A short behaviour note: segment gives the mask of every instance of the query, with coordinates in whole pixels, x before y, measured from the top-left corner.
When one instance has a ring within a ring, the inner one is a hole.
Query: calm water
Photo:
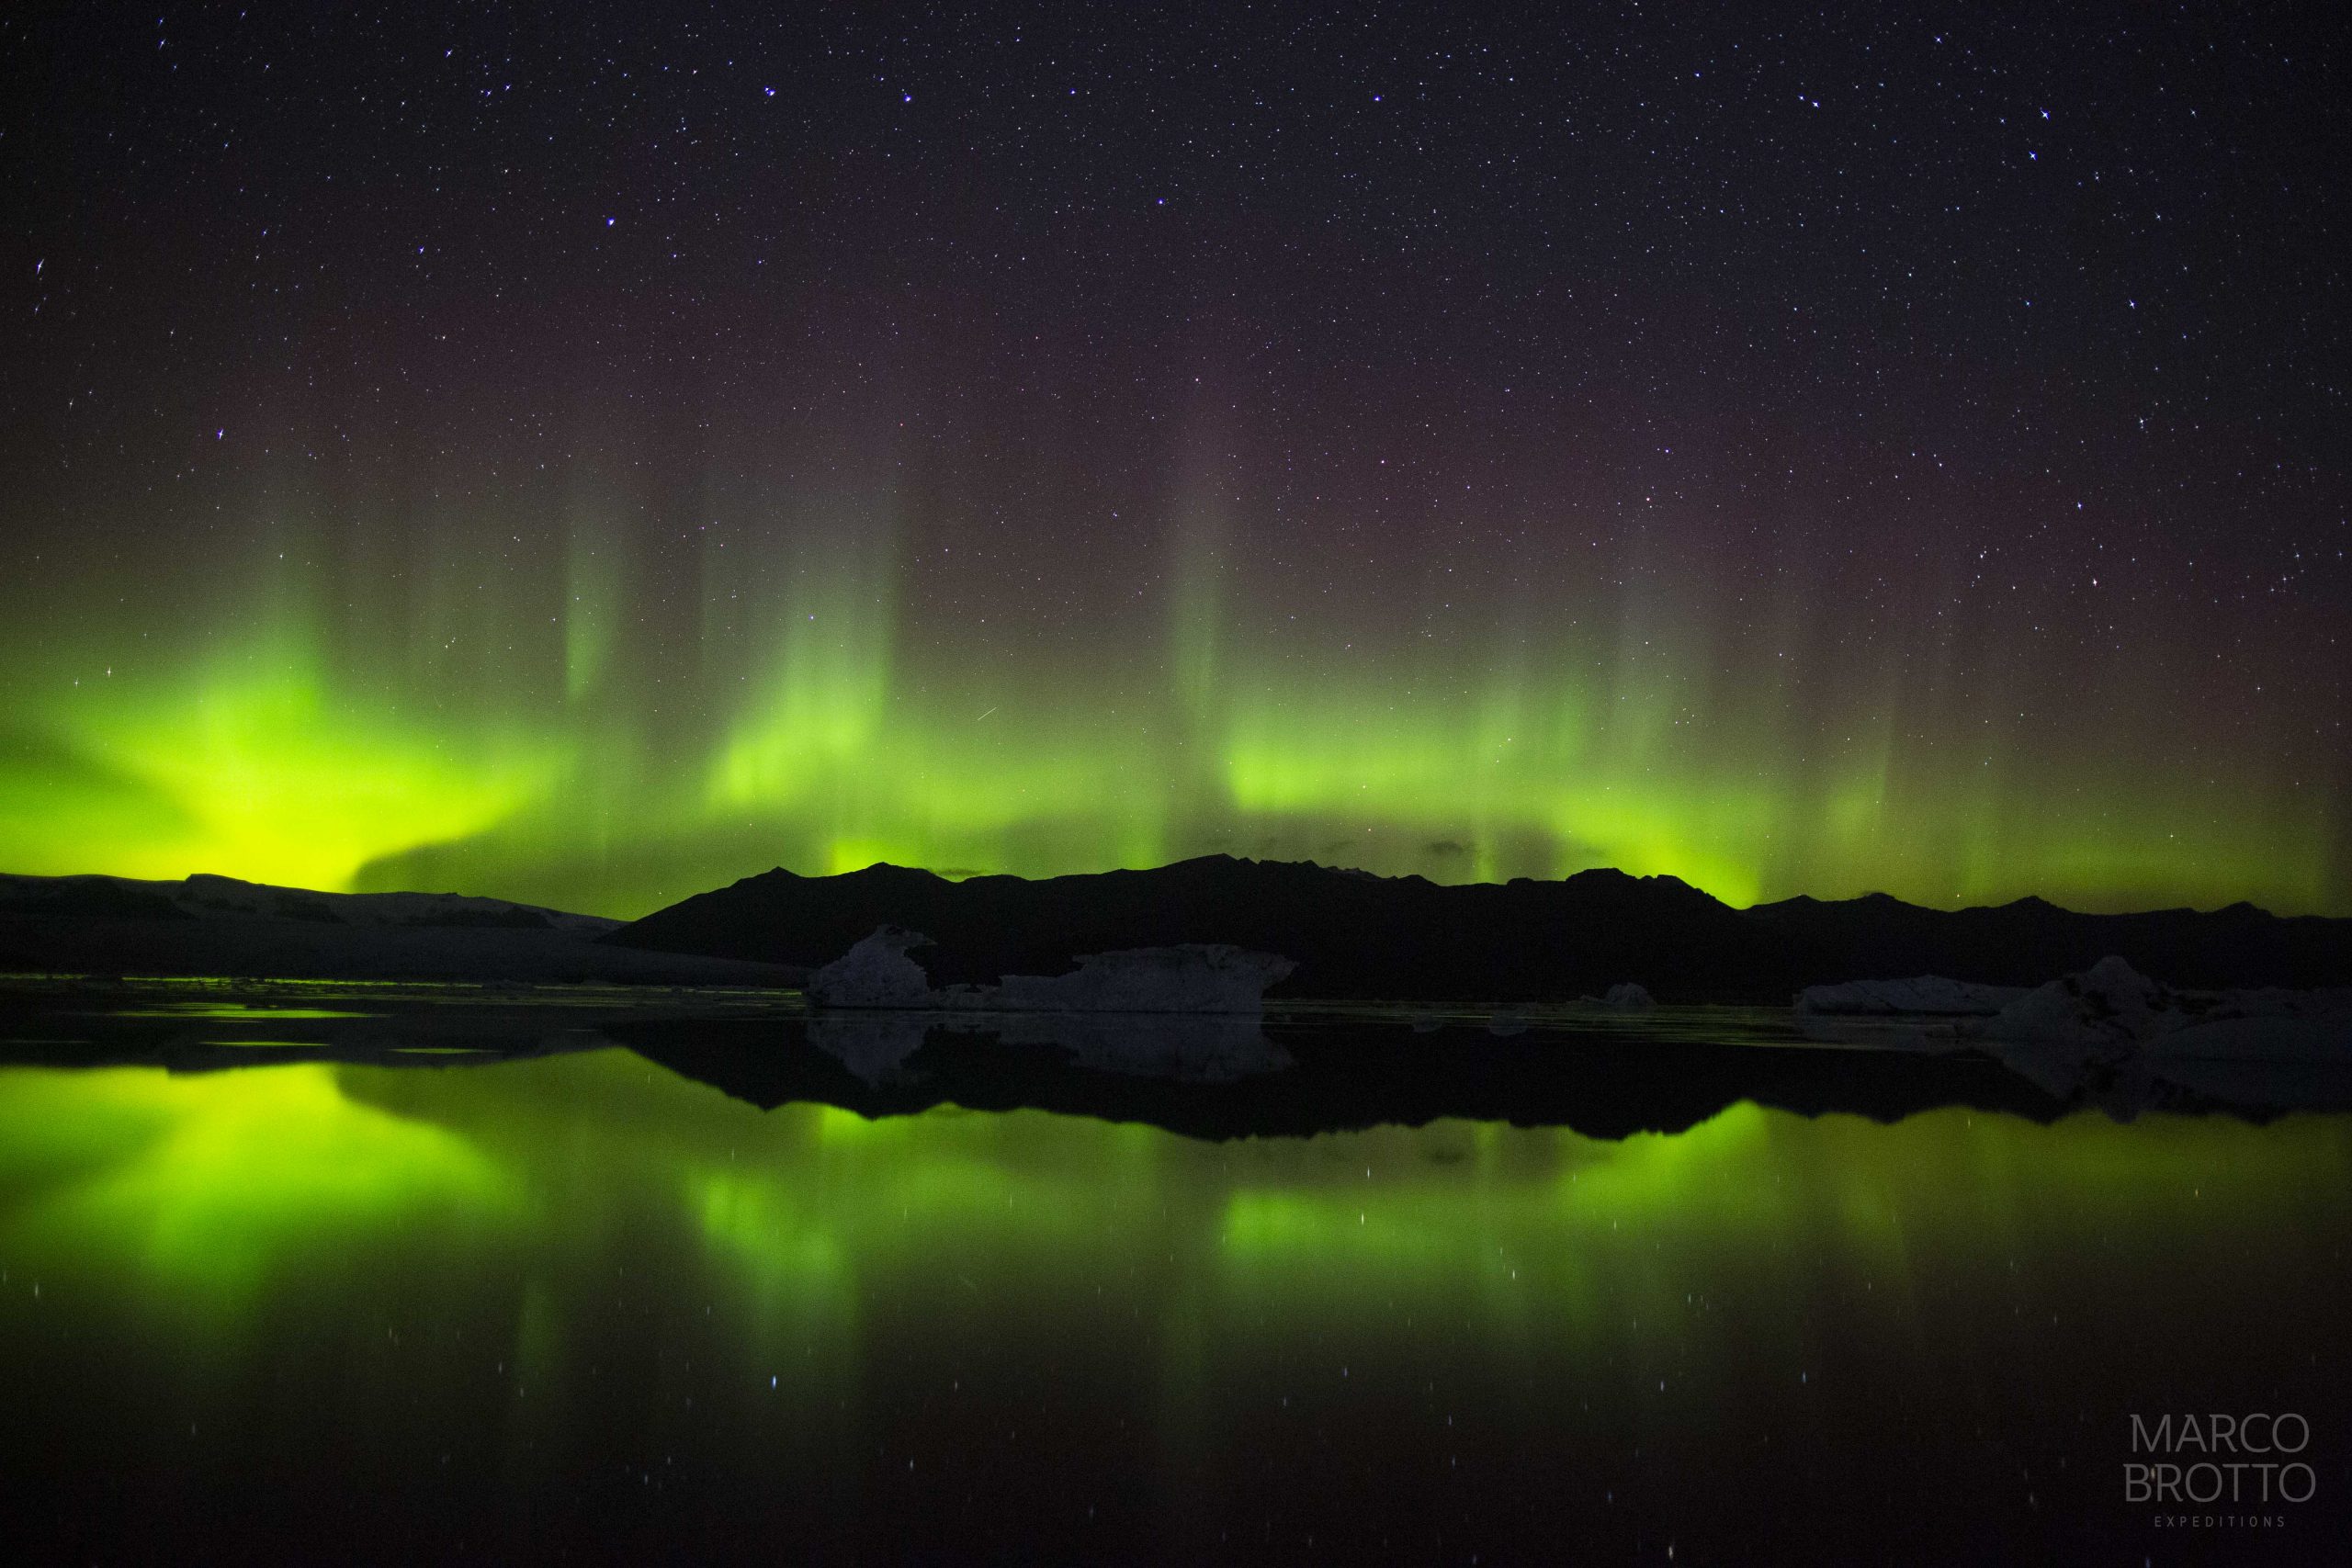
[[[2015,1114],[1955,1104],[1881,1120],[1729,1102],[1671,1132],[1612,1136],[1462,1119],[1301,1136],[1210,1139],[1052,1111],[933,1109],[880,1118],[800,1099],[766,1109],[530,1009],[511,1028],[554,1053],[504,1061],[427,1019],[370,1040],[389,1066],[305,1058],[368,1005],[280,998],[255,1008],[175,1002],[77,1032],[71,1008],[14,1024],[16,1063],[112,1053],[134,1027],[250,1066],[0,1065],[0,1480],[12,1532],[45,1561],[331,1559],[1346,1561],[2335,1561],[2346,1551],[2352,1122],[2340,1114]],[[2132,1415],[2293,1411],[2310,1424],[2311,1502],[2165,1508],[2126,1501]],[[715,1017],[678,1028],[723,1050],[815,1055],[805,1038]],[[2279,1523],[2160,1527],[2172,1514]]]

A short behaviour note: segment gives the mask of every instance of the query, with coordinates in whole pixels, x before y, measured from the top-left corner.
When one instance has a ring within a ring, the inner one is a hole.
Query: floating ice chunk
[[[883,926],[854,946],[847,954],[816,972],[807,987],[809,999],[820,1008],[913,1009],[952,1011],[1200,1014],[1261,1014],[1264,990],[1295,970],[1292,959],[1224,944],[1184,944],[1081,955],[1073,973],[1057,976],[1006,976],[998,987],[954,986],[933,990],[922,967],[907,955],[911,949],[931,945],[927,937],[901,927]]]
[[[2340,990],[2269,994],[2271,1006],[2255,1000],[2265,993],[2222,993],[2218,1001],[2200,1017],[2187,1019],[2151,1040],[2146,1047],[2151,1058],[2168,1062],[2199,1058],[2220,1061],[2352,1063],[2352,992]]]
[[[906,954],[910,949],[931,945],[927,937],[900,926],[884,925],[853,946],[846,954],[816,971],[806,988],[809,1000],[823,1008],[922,1009],[935,1005],[926,972]]]
[[[2137,973],[2120,957],[2109,955],[2084,972],[2051,981],[2002,1006],[1986,1027],[1987,1037],[2011,1042],[2077,1045],[2103,1055],[2128,1054],[2164,1030],[2163,1015],[2177,1010],[2177,998],[2160,984]]]
[[[1238,1014],[1261,1014],[1265,988],[1294,972],[1293,960],[1224,944],[1185,944],[1177,946],[1133,949],[1080,956],[1074,973],[1054,977],[1007,976],[983,1005],[1001,1010],[1043,1011]]]
[[[2120,957],[2109,956],[2086,971],[2049,982],[2004,1007],[1983,1026],[1989,1041],[2070,1046],[2105,1061],[2134,1056],[2260,1061],[2337,1061],[2352,1059],[2352,988],[2299,991],[2274,988],[2211,992],[2177,992],[2137,973]]]
[[[1611,1008],[1630,1010],[1648,1010],[1656,1006],[1655,999],[1644,987],[1637,983],[1626,982],[1610,986],[1602,998],[1603,1004]]]

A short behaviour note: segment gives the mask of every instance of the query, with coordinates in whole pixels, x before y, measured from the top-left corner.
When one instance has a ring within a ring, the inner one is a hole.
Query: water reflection
[[[875,1089],[907,1077],[903,1069],[907,1060],[927,1042],[928,1021],[922,1014],[907,1012],[842,1012],[811,1016],[806,1026],[806,1039],[812,1047],[840,1062],[859,1082]]]
[[[2116,1486],[2132,1410],[2288,1406],[2309,1413],[2337,1469],[2299,1529],[2339,1524],[2347,1373],[2336,1326],[2352,1227],[2352,1127],[2340,1116],[2019,1119],[1954,1107],[1882,1122],[1734,1104],[1679,1132],[1611,1138],[1474,1121],[1215,1144],[1084,1117],[944,1108],[876,1120],[807,1100],[766,1111],[616,1048],[477,1066],[263,1065],[189,1076],[148,1067],[0,1069],[0,1333],[19,1416],[0,1437],[0,1488],[44,1552],[240,1556],[351,1539],[351,1496],[392,1523],[386,1555],[746,1552],[1199,1558],[1307,1554],[1553,1558],[1568,1547],[1688,1561],[2109,1557],[2155,1540]]]
[[[909,1059],[930,1042],[934,1031],[957,1042],[981,1040],[1050,1053],[1052,1064],[1087,1072],[1109,1073],[1188,1084],[1226,1084],[1294,1066],[1292,1055],[1268,1039],[1259,1018],[1229,1015],[1110,1014],[865,1010],[812,1013],[804,1024],[807,1043],[839,1062],[868,1089],[920,1081],[924,1075],[908,1068]],[[763,1052],[746,1063],[754,1077],[783,1043],[772,1038]],[[672,1029],[650,1032],[685,1034],[692,1044],[706,1042],[707,1031]]]
[[[2157,1051],[2120,1052],[2078,1042],[1984,1040],[1962,1033],[1950,1022],[1801,1016],[1798,1026],[1810,1041],[1871,1050],[1893,1056],[1994,1063],[2036,1089],[2053,1106],[2092,1106],[2126,1122],[2150,1109],[2230,1109],[2259,1114],[2294,1109],[2352,1110],[2352,1063],[2324,1060],[2206,1057]]]

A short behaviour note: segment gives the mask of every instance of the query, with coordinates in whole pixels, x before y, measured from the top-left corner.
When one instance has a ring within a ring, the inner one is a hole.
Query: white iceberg
[[[930,944],[927,937],[905,928],[884,925],[811,976],[806,994],[819,1008],[1004,1012],[1260,1015],[1264,991],[1296,967],[1288,958],[1223,944],[1184,944],[1080,955],[1074,972],[1059,976],[1007,976],[995,987],[955,986],[935,989],[909,952]]]
[[[907,955],[910,949],[929,945],[929,938],[902,927],[884,925],[853,946],[846,954],[817,970],[808,982],[806,994],[811,1002],[825,1008],[918,1009],[933,1006],[933,993],[926,972]]]
[[[1614,1009],[1628,1010],[1650,1010],[1656,1006],[1655,999],[1645,987],[1637,983],[1623,982],[1610,987],[1601,998],[1603,1005]]]
[[[1079,956],[1077,971],[1058,977],[1007,976],[985,1004],[999,1010],[1031,1011],[1257,1014],[1262,1012],[1264,990],[1294,971],[1295,964],[1288,958],[1223,944],[1186,944],[1169,947],[1134,949]]]

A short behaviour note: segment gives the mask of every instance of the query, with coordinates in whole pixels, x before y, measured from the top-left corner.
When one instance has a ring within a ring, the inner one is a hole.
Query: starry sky
[[[2352,914],[2352,440],[2346,440],[2345,24],[2327,6],[890,7],[565,4],[561,6],[30,6],[0,18],[0,867],[171,877],[203,870],[328,888],[452,887],[625,916],[773,865],[1069,873],[1228,851],[1463,881],[1619,867],[1679,875],[1730,901],[1883,890],[1939,906],[2040,895],[2087,908],[2230,903]]]

